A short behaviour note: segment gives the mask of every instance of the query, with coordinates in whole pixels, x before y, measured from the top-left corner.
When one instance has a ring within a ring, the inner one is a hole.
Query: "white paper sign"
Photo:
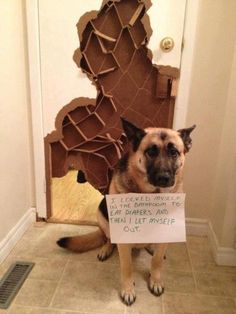
[[[186,242],[185,215],[185,193],[163,193],[153,194],[129,193],[127,194],[118,194],[106,195],[106,199],[108,211],[110,227],[111,239],[111,243],[158,243],[181,242]]]

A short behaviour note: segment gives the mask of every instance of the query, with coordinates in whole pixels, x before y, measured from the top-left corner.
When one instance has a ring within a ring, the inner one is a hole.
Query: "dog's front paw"
[[[97,255],[98,260],[102,262],[108,259],[111,255],[111,252],[110,254],[107,252],[102,250],[101,249]]]
[[[135,292],[134,287],[127,287],[129,288],[125,288],[121,290],[121,298],[124,304],[128,305],[128,306],[132,305],[135,301],[136,300],[136,296]]]
[[[164,292],[164,287],[162,282],[161,281],[152,279],[152,277],[150,277],[148,285],[150,291],[153,295],[157,296],[161,296]]]
[[[110,243],[106,243],[100,250],[97,256],[98,260],[100,261],[104,261],[108,259],[112,254],[114,250],[115,247],[116,246]]]

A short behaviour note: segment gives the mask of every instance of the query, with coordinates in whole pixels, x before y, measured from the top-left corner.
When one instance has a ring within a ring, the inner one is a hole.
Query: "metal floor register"
[[[15,262],[14,264],[10,266],[10,267],[6,273],[0,281],[0,308],[3,309],[7,309],[16,295],[19,290],[32,269],[34,265],[34,263],[22,262]]]

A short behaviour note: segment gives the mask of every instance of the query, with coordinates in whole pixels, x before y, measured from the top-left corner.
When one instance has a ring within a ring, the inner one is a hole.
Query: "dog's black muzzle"
[[[149,182],[153,185],[157,187],[161,187],[164,188],[173,186],[175,182],[175,178],[174,174],[173,174],[169,171],[160,171],[156,172],[151,172],[149,175]]]

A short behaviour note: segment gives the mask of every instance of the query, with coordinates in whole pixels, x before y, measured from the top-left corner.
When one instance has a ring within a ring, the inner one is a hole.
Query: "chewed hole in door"
[[[52,178],[51,183],[51,192],[52,200],[51,204],[52,208],[51,216],[49,220],[52,222],[75,223],[83,224],[96,225],[97,221],[96,214],[96,210],[103,196],[102,196],[100,192],[91,186],[88,182],[82,183],[78,183],[77,180],[78,170],[69,170],[67,174],[60,178]]]

